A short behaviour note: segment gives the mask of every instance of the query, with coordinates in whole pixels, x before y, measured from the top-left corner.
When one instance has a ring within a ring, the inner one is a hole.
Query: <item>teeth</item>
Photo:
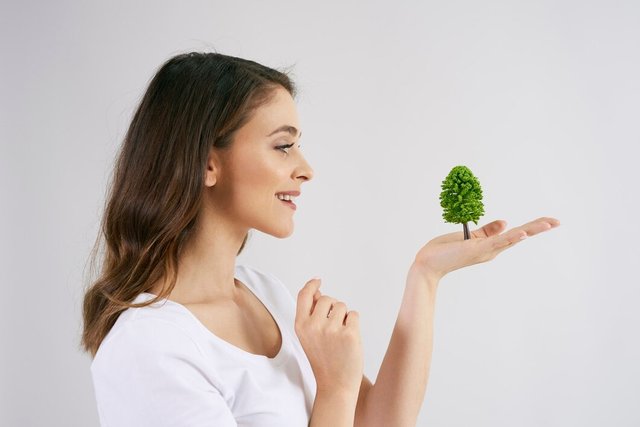
[[[291,201],[295,200],[295,196],[286,195],[282,194],[277,194],[276,196],[281,200]]]

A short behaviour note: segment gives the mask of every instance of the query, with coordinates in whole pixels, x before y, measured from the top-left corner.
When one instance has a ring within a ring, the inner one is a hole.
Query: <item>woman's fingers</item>
[[[500,251],[520,242],[526,238],[551,229],[560,225],[559,221],[557,219],[550,217],[542,217],[520,226],[514,228],[500,235],[497,235],[487,240],[493,248]]]
[[[487,238],[496,235],[500,234],[506,227],[507,222],[503,220],[496,220],[492,222],[485,225],[479,229],[472,231],[471,234],[476,238]]]
[[[328,318],[335,319],[336,323],[343,325],[346,320],[347,310],[346,304],[332,297],[324,295],[319,291],[319,279],[312,279],[300,290],[298,298],[298,307],[301,313],[306,312],[307,308],[308,295],[311,291],[315,291],[312,296],[309,308],[310,315],[319,319],[324,319]],[[317,281],[317,285],[312,284]]]
[[[315,304],[316,306],[317,301],[322,294],[321,293],[319,290],[316,290],[315,294],[313,296],[313,301],[311,309],[311,311],[312,313],[315,308]]]
[[[506,226],[507,222],[503,220],[496,220],[485,225],[478,229],[470,231],[471,238],[486,238],[501,233]],[[459,231],[446,234],[438,237],[432,240],[433,243],[447,243],[461,241],[465,240],[463,231]]]
[[[331,302],[317,307],[318,318],[322,318],[323,313],[326,318],[332,319],[334,324],[343,326],[346,324],[348,308],[346,304],[331,297],[325,296],[325,298]],[[322,295],[318,289],[312,298],[314,299],[313,303],[312,312],[316,312],[316,308],[318,301]]]
[[[344,325],[346,313],[348,312],[346,304],[342,302],[336,302],[332,305],[330,313],[329,312],[328,317],[337,325]]]
[[[346,320],[346,316],[348,311],[347,305],[343,302],[337,300],[337,299],[328,296],[324,296],[331,302],[328,310],[326,309],[327,305],[321,306],[318,309],[318,314],[320,315],[326,312],[325,316],[328,318],[335,319],[337,324],[343,325]],[[318,289],[314,295],[314,300],[313,305],[312,312],[315,312],[315,308],[317,305],[318,301],[322,295]]]
[[[312,318],[316,318],[321,320],[326,319],[331,307],[337,300],[334,298],[324,295],[322,295],[317,301],[314,309],[311,315]]]
[[[527,229],[533,227],[546,224],[550,226],[545,229],[553,228],[561,223],[556,219],[551,217],[540,217],[521,226],[520,227],[528,231]]]
[[[304,316],[308,317],[311,314],[313,305],[313,296],[318,290],[321,284],[320,279],[314,278],[307,282],[303,288],[299,291],[297,299],[297,317],[301,318]]]
[[[526,229],[528,235],[534,235],[544,231],[547,231],[560,225],[559,220],[551,217],[542,217],[530,223],[530,229]]]
[[[523,225],[515,228],[526,232],[528,236],[531,236],[555,227],[561,224],[557,219],[550,217],[542,217]],[[496,220],[470,232],[472,239],[479,238],[490,238],[494,236],[500,236],[506,227],[507,223],[505,220]],[[464,241],[464,235],[462,231],[445,234],[432,240],[433,243],[447,243],[459,241]],[[545,228],[544,222],[550,225],[550,227]],[[502,238],[500,242],[504,243]]]
[[[509,247],[523,240],[527,237],[527,233],[520,229],[520,227],[517,227],[506,232],[500,235],[487,239],[487,243],[490,245],[491,249],[495,250],[500,251]]]
[[[513,229],[523,231],[528,236],[532,236],[551,229],[552,228],[556,227],[560,224],[558,220],[554,218],[548,217],[542,217],[537,219]]]

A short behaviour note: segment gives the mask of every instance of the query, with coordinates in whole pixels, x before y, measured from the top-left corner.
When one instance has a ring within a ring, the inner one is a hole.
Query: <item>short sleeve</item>
[[[204,357],[191,337],[177,325],[163,320],[144,318],[130,321],[103,343],[91,367],[98,410],[102,427],[142,427],[146,426],[163,427],[236,427],[236,422],[225,400],[204,367]]]

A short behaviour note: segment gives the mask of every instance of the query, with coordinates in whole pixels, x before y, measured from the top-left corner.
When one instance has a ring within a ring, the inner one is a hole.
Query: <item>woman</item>
[[[100,419],[103,426],[362,426],[415,424],[425,391],[430,360],[433,312],[437,284],[444,274],[467,265],[486,261],[518,242],[521,235],[533,235],[559,224],[554,218],[542,218],[504,233],[505,221],[495,221],[473,232],[471,240],[463,241],[461,231],[432,240],[420,250],[411,266],[397,323],[375,385],[364,375],[358,313],[319,291],[320,280],[314,277],[299,292],[296,301],[276,276],[236,263],[252,228],[282,239],[292,234],[295,204],[287,199],[300,195],[301,184],[313,178],[313,171],[300,150],[300,128],[294,101],[295,87],[286,74],[245,59],[214,53],[189,53],[169,59],[154,76],[134,116],[117,159],[102,224],[106,248],[100,277],[87,289],[84,300],[83,348],[94,357],[91,367]]]

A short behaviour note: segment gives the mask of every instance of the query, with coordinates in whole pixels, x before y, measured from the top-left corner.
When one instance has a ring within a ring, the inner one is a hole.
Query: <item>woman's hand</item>
[[[464,240],[463,231],[446,234],[433,239],[420,249],[415,258],[414,266],[418,268],[428,277],[435,281],[439,280],[448,273],[463,267],[492,260],[500,253],[506,249],[512,247],[523,239],[549,230],[560,225],[557,219],[550,217],[542,217],[535,220],[502,233],[506,226],[506,220],[496,220],[478,229],[471,231],[471,239]]]
[[[317,391],[331,394],[342,393],[357,397],[362,379],[364,363],[360,332],[359,313],[353,310],[349,311],[344,303],[326,295],[322,295],[318,289],[321,283],[319,279],[311,279],[298,293],[295,323],[295,331],[311,365],[317,384]]]

